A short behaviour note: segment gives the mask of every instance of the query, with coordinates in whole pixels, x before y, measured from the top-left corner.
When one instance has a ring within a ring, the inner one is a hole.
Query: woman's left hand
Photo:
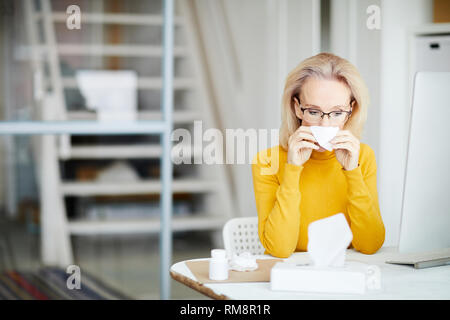
[[[346,130],[340,130],[336,135],[330,142],[335,150],[335,154],[337,159],[346,171],[352,170],[358,167],[359,156],[360,146],[360,142],[350,131]]]

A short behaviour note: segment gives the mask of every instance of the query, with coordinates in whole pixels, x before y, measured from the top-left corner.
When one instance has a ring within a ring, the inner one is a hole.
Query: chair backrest
[[[235,253],[238,254],[244,252],[249,252],[256,255],[260,255],[264,254],[265,250],[260,241],[258,233],[258,217],[242,217],[240,218],[233,218],[226,223],[223,229],[223,238],[225,250],[230,257]]]

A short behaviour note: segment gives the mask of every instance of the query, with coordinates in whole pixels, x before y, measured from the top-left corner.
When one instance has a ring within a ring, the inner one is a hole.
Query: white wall
[[[378,29],[368,29],[366,23],[369,16],[366,11],[370,5],[374,5],[381,6],[380,0],[332,0],[330,3],[331,10],[330,17],[330,51],[335,54],[347,59],[357,67],[369,90],[370,96],[370,103],[367,121],[365,125],[361,141],[371,146],[375,153],[378,161],[379,158],[379,119],[380,107],[379,103],[380,85],[380,57],[381,31]]]
[[[410,107],[408,93],[408,50],[407,31],[410,27],[432,22],[432,0],[382,0],[382,24],[381,63],[381,83],[380,144],[379,177],[378,186],[380,201],[380,207],[386,227],[386,236],[385,245],[396,245],[398,241],[401,212],[401,203],[407,144],[408,116]]]

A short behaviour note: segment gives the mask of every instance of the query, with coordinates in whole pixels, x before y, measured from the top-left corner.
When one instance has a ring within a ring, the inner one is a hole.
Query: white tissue
[[[351,230],[343,213],[339,213],[332,216],[312,222],[308,227],[308,240],[307,251],[315,267],[343,267],[345,262],[345,256],[346,250],[352,240],[353,236]]]
[[[136,172],[131,165],[124,161],[116,161],[101,171],[98,175],[96,179],[98,181],[107,183],[112,182],[135,182],[140,180],[139,176]]]
[[[311,130],[313,135],[319,144],[321,146],[325,149],[329,151],[333,151],[333,148],[329,142],[331,140],[334,138],[339,130],[339,127],[329,127],[315,126],[311,126],[310,128]]]
[[[326,293],[363,294],[369,292],[373,292],[381,289],[381,272],[379,267],[377,266],[354,261],[349,261],[341,268],[328,267],[322,268],[301,264],[297,264],[290,262],[277,262],[271,270],[271,290],[282,291],[296,291],[301,292]]]
[[[238,255],[233,253],[233,257],[231,259],[230,264],[230,268],[231,270],[240,271],[252,271],[257,269],[258,268],[258,264],[256,262],[256,258],[249,252],[244,252]]]
[[[130,121],[137,119],[137,75],[135,71],[129,70],[112,71],[110,70],[79,70],[76,74],[76,80],[80,90],[86,101],[87,108],[97,111],[98,116],[98,120],[103,121],[113,120]]]
[[[367,274],[366,281],[366,285],[368,289],[373,290],[380,290],[381,288],[381,271],[379,267],[375,265],[368,265],[366,271],[366,276]]]

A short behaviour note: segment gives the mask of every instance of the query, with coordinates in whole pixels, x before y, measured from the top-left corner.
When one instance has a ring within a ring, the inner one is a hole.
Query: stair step
[[[125,220],[121,219],[113,220],[96,221],[88,220],[73,220],[68,222],[68,229],[70,234],[81,235],[110,234],[150,233],[159,233],[161,229],[160,218],[148,218],[146,219],[135,219]],[[205,214],[195,214],[197,215],[178,217],[173,215],[171,223],[172,231],[208,230],[221,229],[225,223],[227,219],[223,217],[219,217]]]
[[[163,79],[160,77],[142,77],[138,79],[138,89],[162,89],[163,85]],[[195,83],[193,79],[187,78],[175,78],[173,84],[174,90],[189,89],[195,89]],[[78,84],[75,77],[63,77],[63,85],[67,88],[78,88]]]
[[[82,121],[78,122],[74,121],[52,121],[10,121],[3,123],[0,129],[0,134],[38,135],[47,134],[82,135],[86,136],[91,135],[149,135],[163,134],[167,131],[168,125],[166,121],[122,121],[118,120],[110,121]]]
[[[149,25],[162,26],[164,21],[163,16],[158,14],[154,14],[122,13],[87,13],[83,12],[81,15],[81,23],[104,24],[111,24],[134,25]],[[67,19],[69,15],[64,12],[55,12],[51,15],[54,22],[62,23],[66,23]],[[181,17],[174,17],[174,24],[177,26],[182,24],[182,20]],[[38,12],[35,16],[36,19],[42,19],[43,14]]]
[[[145,180],[134,182],[98,182],[94,181],[84,182],[65,182],[61,183],[61,193],[66,196],[91,196],[114,195],[128,195],[151,194],[160,194],[162,191],[162,182],[158,179],[153,180]],[[208,181],[191,178],[186,178],[182,179],[174,179],[172,182],[172,193],[204,193],[214,191],[217,187],[217,182],[213,181]]]
[[[162,57],[163,53],[163,47],[158,45],[131,45],[133,44],[125,45],[106,45],[80,44],[66,43],[57,45],[57,50],[60,55],[77,56],[89,55],[92,56],[118,56],[141,57]],[[173,50],[174,57],[181,57],[186,56],[186,47],[176,46]],[[47,52],[49,48],[45,46],[39,46],[38,50],[43,54]]]
[[[162,158],[162,149],[161,145],[154,145],[72,145],[69,150],[68,154],[60,157],[66,159],[128,159],[151,158]],[[197,155],[200,157],[202,150],[194,149],[193,158]]]
[[[198,111],[186,110],[177,110],[173,112],[172,118],[174,123],[189,123],[197,120],[203,119]],[[97,116],[95,112],[91,111],[69,111],[67,114],[69,120],[96,120]],[[163,120],[162,111],[139,111],[138,114],[138,120]]]

